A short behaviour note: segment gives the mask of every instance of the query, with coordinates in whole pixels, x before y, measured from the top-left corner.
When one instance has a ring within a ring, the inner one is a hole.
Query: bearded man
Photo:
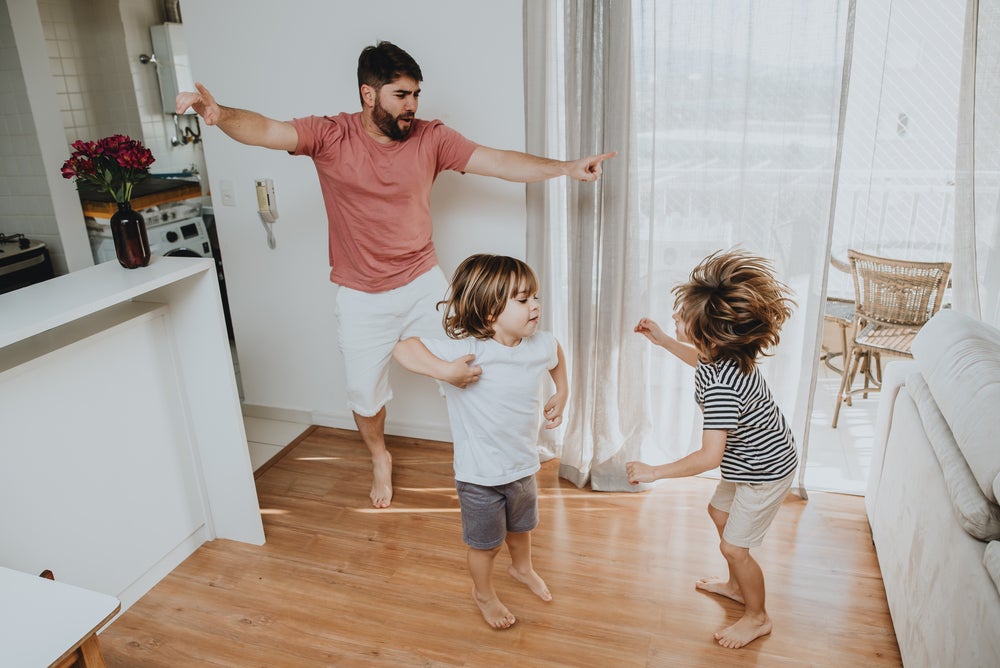
[[[601,175],[601,163],[615,152],[568,161],[554,160],[515,151],[493,149],[472,142],[438,120],[426,121],[416,118],[422,72],[410,54],[386,40],[361,51],[357,73],[362,111],[279,121],[251,111],[219,105],[205,87],[196,83],[197,92],[181,92],[176,99],[176,114],[182,114],[189,108],[239,142],[311,157],[317,170],[328,218],[330,279],[337,287],[335,303],[340,345],[344,360],[348,402],[373,464],[372,506],[388,508],[392,497],[392,458],[385,445],[386,404],[392,396],[389,380],[389,364],[396,341],[411,337],[442,337],[442,321],[435,304],[445,298],[447,282],[438,262],[432,239],[430,192],[436,176],[445,169],[527,183],[563,176],[593,182]],[[477,380],[482,370],[468,358],[453,361],[450,382],[461,388]]]

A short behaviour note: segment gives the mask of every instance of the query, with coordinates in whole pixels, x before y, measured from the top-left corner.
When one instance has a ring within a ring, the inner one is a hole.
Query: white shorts
[[[344,361],[349,408],[359,415],[369,417],[376,415],[392,397],[388,376],[393,347],[401,339],[414,336],[443,337],[442,313],[436,309],[436,304],[446,297],[447,282],[441,269],[436,266],[400,288],[378,293],[367,293],[338,285],[335,301],[335,310],[338,322],[340,346]]]
[[[710,503],[712,507],[729,514],[722,536],[723,540],[734,546],[748,548],[760,546],[766,532],[781,506],[791,486],[795,472],[776,482],[749,483],[720,480]]]

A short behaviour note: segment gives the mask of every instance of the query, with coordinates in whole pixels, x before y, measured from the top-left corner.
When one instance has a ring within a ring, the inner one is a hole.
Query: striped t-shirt
[[[755,367],[750,374],[743,374],[734,360],[722,360],[712,363],[698,362],[695,373],[695,399],[703,411],[705,429],[729,431],[720,468],[722,479],[734,482],[768,482],[780,480],[793,473],[798,463],[794,438],[759,369]]]

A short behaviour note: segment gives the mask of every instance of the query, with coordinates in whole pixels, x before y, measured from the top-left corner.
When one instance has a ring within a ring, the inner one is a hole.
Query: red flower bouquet
[[[62,176],[67,179],[75,179],[77,184],[83,182],[91,184],[108,193],[119,203],[130,202],[133,185],[149,176],[149,167],[155,160],[150,150],[140,142],[125,135],[113,135],[94,142],[79,140],[72,143],[73,152],[61,168]]]

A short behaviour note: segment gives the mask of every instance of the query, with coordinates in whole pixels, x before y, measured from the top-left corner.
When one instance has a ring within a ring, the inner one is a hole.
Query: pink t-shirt
[[[401,287],[438,264],[432,239],[432,223],[430,213],[430,191],[436,176],[445,169],[463,171],[477,145],[437,120],[430,121],[414,120],[409,136],[404,140],[380,145],[363,130],[359,112],[328,117],[313,116],[291,120],[298,133],[298,144],[293,154],[311,156],[317,169],[329,221],[330,278],[334,283],[367,292],[381,292]]]

